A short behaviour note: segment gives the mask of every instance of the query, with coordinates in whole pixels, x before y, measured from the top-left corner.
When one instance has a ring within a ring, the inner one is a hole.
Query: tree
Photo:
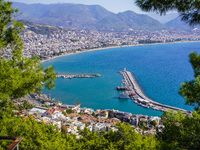
[[[143,136],[135,132],[134,128],[129,125],[131,124],[123,123],[118,123],[116,126],[116,129],[117,127],[118,131],[114,132],[112,130],[107,133],[104,137],[116,148],[114,149],[123,150],[140,149],[159,149],[160,146],[159,145],[160,143],[156,139],[154,136],[148,137]]]
[[[192,52],[192,54],[191,52],[189,56],[190,58],[190,62],[192,65],[194,72],[194,80],[186,82],[185,82],[182,84],[180,89],[179,92],[186,100],[186,104],[193,105],[197,104],[196,109],[200,111],[200,55],[194,52]]]
[[[40,91],[45,86],[49,89],[55,87],[54,82],[56,78],[56,74],[52,66],[49,67],[43,70],[43,68],[37,56],[34,56],[30,59],[24,56],[23,55],[23,43],[20,37],[21,29],[23,28],[23,24],[12,19],[17,13],[17,9],[12,9],[11,4],[13,3],[1,0],[0,7],[1,12],[0,15],[0,55],[1,53],[0,62],[0,99],[14,98],[18,98],[22,97],[31,92],[35,90]],[[7,56],[8,51],[11,53]]]
[[[34,120],[32,116],[25,118],[18,117],[12,116],[8,116],[8,112],[7,115],[4,119],[0,119],[0,135],[3,136],[22,136],[23,140],[20,142],[19,146],[21,150],[28,150],[26,149],[32,150],[41,149],[39,150],[44,150],[48,149],[53,150],[57,149],[58,150],[69,149],[73,149],[76,145],[76,140],[71,136],[61,133],[52,125],[46,124],[42,122],[41,123],[35,120]],[[0,140],[1,149],[7,149],[8,147],[11,143],[11,141],[5,140]]]
[[[151,125],[155,127],[157,124],[158,123],[154,120],[150,122]]]
[[[66,109],[66,113],[69,114],[73,113],[73,110],[71,109]]]
[[[166,14],[166,12],[170,11],[175,10],[179,12],[181,17],[182,17],[182,20],[187,22],[190,25],[196,25],[200,23],[200,1],[198,0],[136,0],[136,3],[142,10],[147,11],[152,11],[158,13],[162,14],[160,15]]]
[[[183,20],[189,23],[189,25],[193,25],[200,24],[200,1],[198,0],[178,0],[180,1],[169,0],[165,1],[161,0],[136,0],[136,3],[142,10],[147,11],[153,11],[161,14],[161,15],[166,13],[167,11],[176,10],[181,14]],[[194,71],[194,80],[188,82],[184,82],[181,86],[179,92],[186,100],[186,104],[193,105],[197,105],[196,110],[200,110],[200,55],[194,52],[193,52],[189,54],[190,59],[190,63],[192,64]]]
[[[42,107],[51,108],[47,105],[42,105]]]
[[[161,142],[161,149],[199,149],[200,145],[200,87],[200,55],[193,52],[189,54],[190,62],[194,70],[194,80],[188,82],[184,82],[181,86],[179,92],[186,100],[186,104],[192,105],[196,105],[196,111],[192,112],[192,116],[186,115],[181,112],[176,113],[174,112],[165,112],[162,118],[164,120],[164,124],[165,128],[160,132],[157,133],[157,137]],[[143,9],[141,10],[149,11],[153,11],[164,15],[168,11],[173,10],[177,10],[180,14],[182,16],[182,20],[190,24],[188,25],[193,25],[200,24],[200,0],[181,0],[177,1],[171,0],[136,0],[137,5]]]
[[[21,102],[20,108],[19,106],[20,110],[24,110],[25,109],[26,110],[31,109],[35,106],[31,104],[26,100],[24,100],[22,104]]]
[[[185,149],[192,150],[199,149],[200,145],[200,114],[194,111],[192,115],[193,116],[186,115],[181,112],[176,113],[174,112],[165,112],[163,115],[162,120],[163,118],[163,123],[165,127],[162,131],[157,134],[158,139],[161,141],[161,149]]]

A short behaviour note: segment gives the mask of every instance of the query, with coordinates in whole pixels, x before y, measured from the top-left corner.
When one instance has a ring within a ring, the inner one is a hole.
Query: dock
[[[124,71],[120,71],[119,73],[123,75],[125,81],[125,85],[127,88],[126,92],[131,98],[135,100],[134,102],[141,106],[146,108],[150,108],[161,111],[167,111],[172,110],[177,111],[181,111],[186,114],[191,112],[180,108],[174,107],[159,103],[149,98],[144,94],[142,90],[133,76],[131,72],[128,71],[127,72],[125,68]]]
[[[68,79],[77,78],[88,78],[101,77],[101,75],[99,74],[83,75],[78,74],[76,75],[57,75],[57,78],[64,78]]]

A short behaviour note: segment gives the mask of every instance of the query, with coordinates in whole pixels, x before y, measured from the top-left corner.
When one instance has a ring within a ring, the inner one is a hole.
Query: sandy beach
[[[172,42],[164,43],[159,43],[145,44],[141,44],[129,45],[117,46],[113,46],[100,48],[96,48],[87,50],[86,49],[79,51],[74,52],[76,53],[67,53],[57,56],[52,57],[48,59],[42,60],[41,63],[51,60],[57,58],[64,56],[66,56],[76,54],[87,52],[95,51],[100,50],[110,49],[112,48],[127,47],[137,46],[152,45],[167,44],[179,43],[190,42],[200,42],[200,41],[180,41],[176,42]]]
[[[123,46],[113,46],[101,48],[97,48],[86,50],[86,49],[79,51],[74,52],[76,53],[68,53],[57,56],[55,56],[51,58],[43,60],[40,62],[42,63],[50,60],[64,56],[66,56],[76,54],[87,52],[95,51],[100,50],[102,50],[114,48],[125,47],[137,46],[139,45],[127,45]]]

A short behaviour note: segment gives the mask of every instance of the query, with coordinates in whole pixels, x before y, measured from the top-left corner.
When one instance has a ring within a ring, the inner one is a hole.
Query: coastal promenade
[[[135,103],[136,103],[141,106],[147,108],[151,107],[150,108],[161,111],[168,111],[170,110],[179,111],[179,110],[183,112],[184,113],[188,113],[188,111],[183,109],[166,105],[159,103],[147,97],[143,92],[137,82],[133,76],[131,72],[127,71],[124,68],[124,71],[122,71],[118,72],[123,75],[124,79],[124,83],[126,88],[127,88],[126,92],[131,98],[132,99],[136,99]],[[135,98],[136,97],[138,98]]]

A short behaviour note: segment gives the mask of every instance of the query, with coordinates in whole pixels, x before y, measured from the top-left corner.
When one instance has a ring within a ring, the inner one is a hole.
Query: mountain
[[[133,29],[137,29],[150,30],[157,30],[164,29],[164,26],[157,21],[151,18],[146,15],[141,15],[136,13],[132,11],[126,11],[122,13],[119,13],[113,16],[109,16],[104,18],[101,20],[100,21],[100,25],[108,28],[112,28],[114,30]]]
[[[168,27],[179,29],[181,29],[192,30],[196,28],[200,29],[200,26],[191,26],[191,27],[186,23],[183,21],[181,21],[181,17],[178,17],[166,23],[165,25]]]
[[[151,18],[146,15],[140,15],[132,11],[128,11],[121,13],[116,14],[111,12],[100,6],[96,5],[69,4],[68,3],[64,4],[32,4],[18,3],[14,2],[12,6],[15,8],[18,8],[19,12],[21,12],[24,14],[16,16],[16,19],[21,20],[27,20],[32,21],[36,23],[43,24],[47,24],[55,26],[64,27],[68,29],[74,29],[78,30],[85,29],[89,30],[114,31],[125,31],[130,29],[153,30],[158,30],[166,28],[165,26],[154,19]]]
[[[153,13],[152,14],[151,12],[147,14],[148,16],[159,21],[160,23],[164,24],[174,19],[180,15],[177,13],[171,13],[164,15],[161,16],[161,15]]]

